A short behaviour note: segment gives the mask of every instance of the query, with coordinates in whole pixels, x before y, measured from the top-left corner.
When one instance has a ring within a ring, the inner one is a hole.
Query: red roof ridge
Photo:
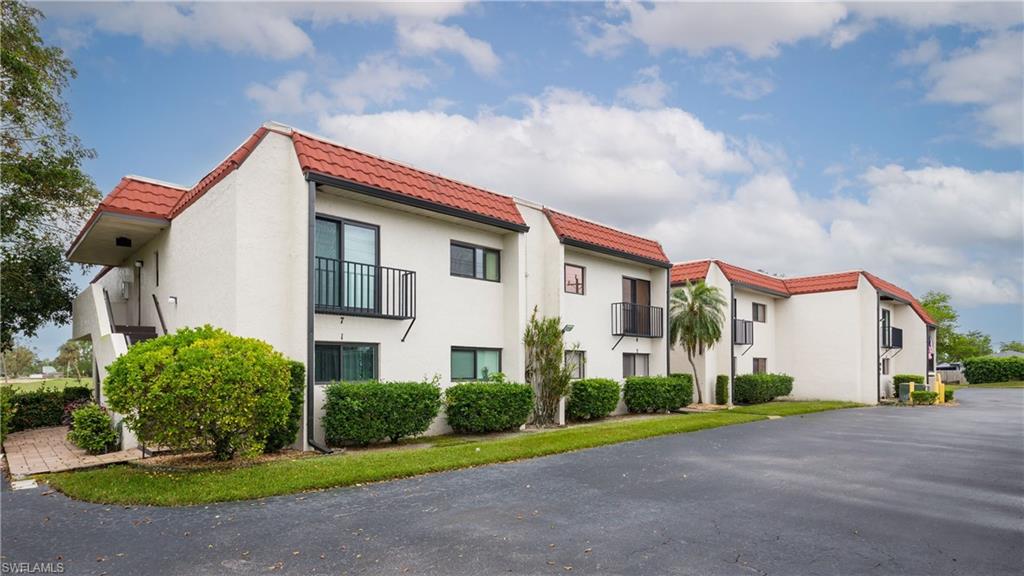
[[[149,177],[132,174],[127,174],[122,177],[122,179],[132,180],[136,181],[179,190],[189,190],[188,186],[181,185]]]
[[[561,212],[544,206],[543,211],[556,235],[564,242],[566,239],[606,250],[628,258],[637,259],[671,269],[671,262],[665,254],[662,246],[658,241],[583,218]],[[609,237],[595,237],[592,232],[600,231]],[[583,229],[571,229],[578,227]]]
[[[543,210],[548,210],[555,213],[594,225],[602,227],[610,230],[616,232],[631,236],[639,239],[658,243],[660,247],[660,242],[617,227],[574,214],[545,205],[543,205]]]

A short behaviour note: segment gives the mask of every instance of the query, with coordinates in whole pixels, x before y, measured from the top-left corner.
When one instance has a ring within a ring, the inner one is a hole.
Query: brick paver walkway
[[[3,446],[10,474],[15,478],[35,474],[98,466],[118,462],[123,462],[142,458],[142,452],[137,449],[126,450],[99,455],[90,455],[67,440],[68,428],[63,426],[28,430],[9,434],[5,440]]]

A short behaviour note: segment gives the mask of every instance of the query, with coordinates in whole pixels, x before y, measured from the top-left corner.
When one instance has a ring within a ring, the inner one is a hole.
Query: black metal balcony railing
[[[903,345],[903,333],[902,329],[891,327],[888,336],[883,332],[883,348],[890,349],[902,349]]]
[[[612,324],[612,336],[626,336],[656,338],[663,338],[664,324],[663,308],[625,302],[620,302],[611,304]]]
[[[754,341],[753,332],[753,320],[733,319],[733,345],[752,345]]]
[[[410,319],[416,317],[416,273],[412,271],[321,257],[315,257],[315,264],[315,308],[316,312],[400,319]]]

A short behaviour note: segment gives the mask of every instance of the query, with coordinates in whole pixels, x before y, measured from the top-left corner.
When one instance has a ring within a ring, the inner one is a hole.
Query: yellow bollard
[[[942,383],[941,379],[938,372],[936,370],[935,379],[935,390],[938,394],[936,402],[939,403],[945,403],[944,396],[944,383]]]

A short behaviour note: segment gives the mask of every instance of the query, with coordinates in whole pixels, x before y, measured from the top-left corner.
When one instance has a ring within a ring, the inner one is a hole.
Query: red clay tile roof
[[[114,189],[100,203],[97,210],[104,210],[127,214],[154,217],[169,218],[172,209],[186,191],[184,188],[169,186],[125,176]]]
[[[673,265],[670,274],[670,284],[675,285],[684,284],[698,280],[702,280],[706,278],[710,265],[711,260],[701,260],[692,262],[677,264]]]
[[[867,272],[862,272],[871,284],[878,290],[883,291],[902,300],[907,301],[919,316],[926,324],[935,325],[934,321],[923,307],[911,293],[893,284]]]
[[[658,242],[564,214],[545,208],[544,211],[556,235],[563,241],[574,241],[589,246],[595,246],[629,258],[637,259],[669,268],[671,263]]]
[[[464,212],[470,213],[519,226],[526,225],[512,197],[498,194],[331,143],[294,131],[292,137],[297,155],[303,170],[318,173]]]
[[[759,288],[784,295],[790,295],[783,280],[776,277],[742,268],[716,260],[715,262],[719,267],[727,278],[732,282],[739,283],[755,288]]]
[[[791,295],[856,289],[859,281],[860,272],[855,271],[838,273],[794,278],[783,280]]]
[[[268,131],[266,127],[261,127],[253,134],[227,158],[219,164],[186,193],[180,199],[173,209],[170,217],[175,217],[193,203],[207,191],[219,182],[231,172],[237,169],[248,157]]]

